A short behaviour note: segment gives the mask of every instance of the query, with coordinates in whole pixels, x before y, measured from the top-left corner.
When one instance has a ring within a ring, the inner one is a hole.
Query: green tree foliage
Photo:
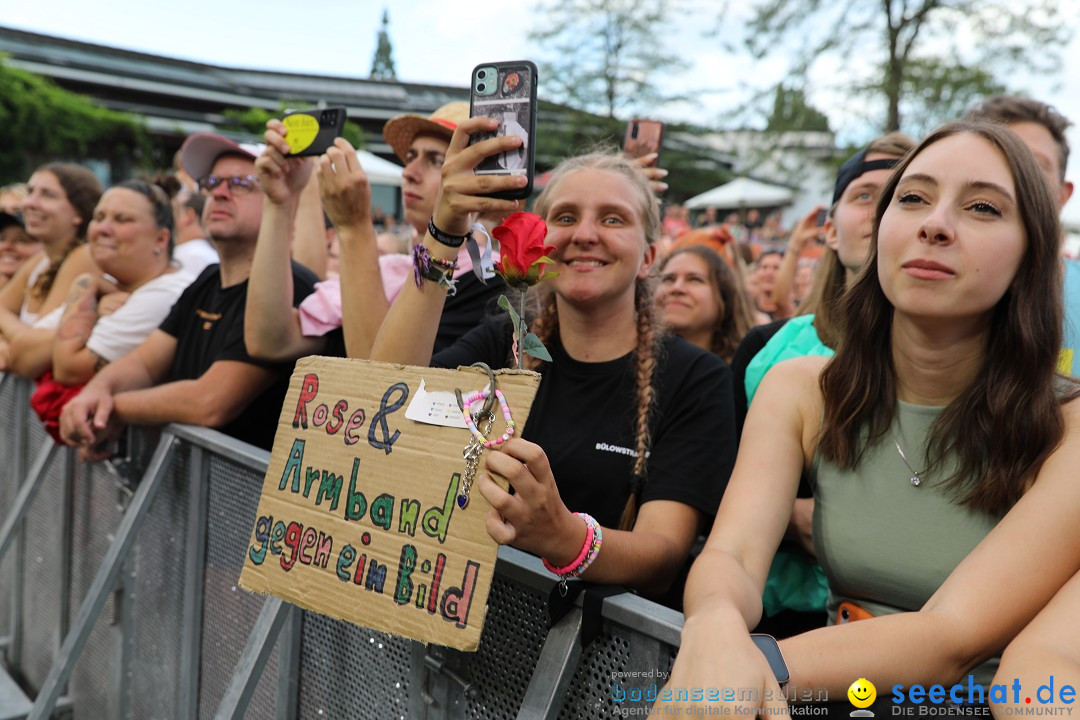
[[[396,74],[388,32],[388,11],[384,9],[382,21],[382,26],[377,35],[377,45],[369,78],[379,80],[396,80]]]
[[[791,74],[800,85],[813,81],[817,87],[830,87],[838,73],[852,80],[835,89],[850,95],[869,95],[881,110],[882,130],[899,130],[908,116],[921,120],[928,102],[948,103],[951,117],[962,100],[976,97],[989,88],[1000,88],[995,78],[1006,77],[1021,67],[1045,74],[1060,69],[1060,51],[1071,37],[1061,18],[1078,15],[1078,0],[882,0],[873,3],[862,0],[754,0],[745,27],[745,44],[758,58],[775,53],[793,56]],[[860,67],[881,70],[874,78],[860,73]]]
[[[548,0],[540,6],[538,29],[531,31],[529,37],[539,42],[552,60],[541,63],[541,78],[545,94],[552,99],[578,109],[603,114],[612,119],[619,110],[640,111],[679,97],[664,92],[663,78],[686,69],[685,61],[663,48],[670,46],[666,23],[667,13],[671,11],[673,3],[665,0]]]
[[[827,117],[807,102],[804,91],[799,88],[788,88],[783,83],[776,87],[772,112],[768,120],[766,130],[772,132],[797,131],[821,131],[828,132],[830,128]]]
[[[81,95],[64,90],[49,79],[6,65],[0,55],[0,126],[3,130],[4,141],[0,143],[0,183],[25,181],[37,165],[54,160],[81,161],[96,159],[110,162],[117,177],[125,176],[133,165],[148,166],[152,164],[150,140],[139,119],[134,116],[110,110]]]
[[[223,112],[225,117],[235,129],[261,138],[266,129],[266,122],[273,118],[279,118],[289,108],[306,108],[308,104],[300,102],[282,103],[280,110],[274,113],[262,108],[250,108],[244,111],[228,109]],[[365,148],[366,136],[362,128],[354,122],[347,120],[344,126],[342,136],[352,144],[354,148],[359,149]]]

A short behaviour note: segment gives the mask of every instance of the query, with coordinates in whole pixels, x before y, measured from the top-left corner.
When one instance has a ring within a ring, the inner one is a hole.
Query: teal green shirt
[[[760,383],[767,371],[780,362],[797,357],[812,356],[832,357],[835,351],[822,343],[813,324],[814,314],[794,317],[783,325],[747,365],[745,373],[745,386],[748,406],[752,400]]]

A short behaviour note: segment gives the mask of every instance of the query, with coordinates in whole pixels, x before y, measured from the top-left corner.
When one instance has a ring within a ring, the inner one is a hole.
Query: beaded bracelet
[[[560,583],[560,593],[565,596],[567,578],[580,576],[592,563],[598,555],[602,544],[602,529],[598,522],[591,516],[585,513],[573,513],[586,522],[587,530],[586,538],[580,553],[574,561],[565,567],[556,567],[544,557],[542,561],[546,569],[559,577]]]
[[[495,389],[495,395],[501,407],[506,427],[502,436],[493,440],[486,437],[479,431],[471,414],[471,408],[475,403],[488,398],[490,394],[489,388],[473,393],[463,400],[463,418],[468,428],[474,437],[488,449],[508,441],[515,432],[516,425],[513,419],[507,402],[501,390]]]
[[[422,288],[425,279],[436,282],[441,287],[448,290],[451,296],[456,293],[455,280],[452,276],[457,269],[458,265],[456,258],[452,261],[444,260],[433,257],[427,247],[421,243],[414,246],[413,251],[413,271],[414,281],[418,289]]]

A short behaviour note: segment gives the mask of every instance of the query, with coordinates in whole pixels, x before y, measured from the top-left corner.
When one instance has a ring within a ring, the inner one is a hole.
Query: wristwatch
[[[751,638],[755,644],[765,657],[781,689],[788,683],[790,676],[788,668],[777,641],[772,635],[761,633],[752,633]]]

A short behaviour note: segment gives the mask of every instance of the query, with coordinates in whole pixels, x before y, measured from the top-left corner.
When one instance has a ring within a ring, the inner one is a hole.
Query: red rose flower
[[[546,233],[546,222],[536,214],[525,212],[517,212],[508,217],[502,224],[494,229],[492,233],[500,242],[500,261],[495,263],[495,269],[509,286],[534,285],[547,276],[543,271],[543,266],[554,261],[549,257],[555,248],[544,244]]]

